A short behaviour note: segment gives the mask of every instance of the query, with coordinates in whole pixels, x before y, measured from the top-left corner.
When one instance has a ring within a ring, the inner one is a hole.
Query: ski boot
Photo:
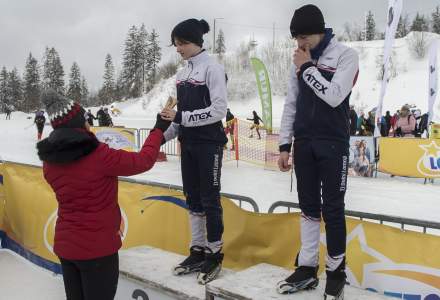
[[[336,270],[332,271],[326,270],[327,277],[324,298],[326,300],[344,300],[344,287],[346,283],[345,262],[345,257],[344,260],[341,264]]]
[[[190,255],[182,262],[174,268],[174,275],[183,275],[200,271],[203,264],[205,260],[205,255],[204,248],[199,246],[192,246],[190,249]]]
[[[198,278],[198,283],[204,285],[209,282],[213,280],[217,277],[220,272],[222,267],[222,263],[224,255],[221,251],[221,250],[215,253],[213,253],[208,249],[206,249],[205,258],[205,260],[198,275],[197,280]]]
[[[303,290],[307,290],[314,289],[318,286],[319,280],[317,277],[318,266],[314,267],[306,266],[298,266],[295,270],[289,277],[282,281],[277,284],[277,291],[281,294],[288,294],[297,292]]]

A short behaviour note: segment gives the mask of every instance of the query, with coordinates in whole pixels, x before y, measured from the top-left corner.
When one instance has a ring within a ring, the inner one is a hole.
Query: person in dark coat
[[[97,116],[96,118],[92,113],[90,109],[89,109],[87,113],[86,114],[87,122],[88,122],[90,126],[94,126],[94,120],[97,120]]]
[[[386,136],[389,136],[389,134],[391,127],[391,122],[392,116],[390,115],[390,111],[386,111],[385,120],[386,129],[385,133],[386,131]]]
[[[350,118],[350,134],[351,136],[355,136],[357,131],[357,122],[358,116],[353,106],[350,106],[349,116]]]
[[[98,126],[100,127],[104,127],[105,125],[106,115],[104,111],[104,108],[102,107],[98,110],[97,114],[98,122]]]
[[[112,119],[109,112],[108,108],[104,108],[104,119],[103,126],[108,127],[112,127],[114,126],[112,120]]]
[[[99,142],[95,135],[89,131],[89,125],[85,118],[85,110],[77,103],[71,101],[53,90],[47,90],[42,92],[42,101],[46,107],[53,130],[49,137],[37,143],[38,156],[43,162],[43,171],[44,177],[54,191],[58,205],[58,217],[55,228],[54,251],[61,263],[65,290],[67,299],[114,299],[117,288],[119,273],[118,251],[121,247],[121,212],[118,202],[118,176],[129,176],[145,172],[153,167],[157,158],[164,132],[170,124],[158,115],[156,123],[140,152],[130,152],[112,149],[104,143]]]
[[[43,112],[42,110],[37,112],[35,117],[34,122],[36,124],[37,130],[37,139],[40,140],[41,140],[42,135],[44,128],[46,119],[44,115],[44,110]]]
[[[229,133],[232,146],[231,145],[231,150],[234,150],[235,148],[234,141],[234,137],[235,117],[231,112],[229,108],[227,109],[226,118],[226,132]]]

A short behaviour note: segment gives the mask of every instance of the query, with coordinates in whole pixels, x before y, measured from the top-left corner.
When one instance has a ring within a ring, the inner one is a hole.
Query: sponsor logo
[[[324,95],[325,95],[325,91],[329,88],[323,85],[311,74],[305,74],[306,79],[313,87],[319,91]]]
[[[269,89],[268,80],[266,80],[266,74],[264,70],[260,70],[258,73],[258,78],[260,83],[261,91],[261,98],[263,110],[263,119],[269,123],[270,125],[271,121],[270,118],[271,116],[271,112],[270,114],[271,108],[271,103]]]
[[[122,149],[128,148],[132,148],[134,149],[136,147],[128,138],[121,134],[122,133],[111,131],[104,130],[96,132],[96,136],[100,142],[106,143],[109,147],[117,150]],[[128,131],[125,132],[129,132],[131,135],[132,133]]]
[[[205,120],[212,117],[211,112],[204,112],[206,113],[197,114],[193,114],[189,116],[189,122],[196,122],[201,120]]]
[[[419,172],[423,175],[431,178],[433,177],[440,178],[440,148],[434,140],[430,144],[420,145],[419,147],[423,149],[424,153],[417,163],[417,168]]]

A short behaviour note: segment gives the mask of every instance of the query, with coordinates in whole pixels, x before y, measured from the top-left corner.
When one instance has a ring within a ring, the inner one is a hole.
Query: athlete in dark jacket
[[[120,226],[121,222],[121,214],[118,202],[118,176],[129,176],[144,172],[152,168],[157,158],[164,131],[168,128],[170,122],[162,120],[159,115],[156,125],[145,142],[140,152],[131,152],[111,149],[106,144],[99,142],[93,133],[89,131],[89,126],[85,118],[85,111],[80,105],[59,95],[53,90],[43,92],[42,100],[45,105],[54,129],[48,137],[37,144],[38,154],[43,163],[44,177],[55,193],[58,204],[58,217],[55,228],[54,251],[61,261],[63,276],[67,299],[113,299],[116,292],[119,273],[118,266],[118,251],[121,246]]]
[[[349,98],[358,73],[358,56],[356,51],[339,43],[334,36],[331,29],[325,29],[323,15],[315,5],[306,5],[295,11],[290,27],[292,35],[298,42],[298,48],[294,54],[294,64],[289,81],[288,93],[283,112],[279,137],[280,151],[279,168],[283,171],[288,171],[291,167],[288,162],[293,140],[293,158],[297,182],[298,197],[301,210],[301,248],[296,261],[297,268],[293,274],[278,284],[278,292],[283,293],[291,293],[304,289],[315,287],[318,283],[317,273],[319,260],[320,230],[321,215],[325,221],[327,253],[326,270],[327,276],[325,292],[326,299],[342,299],[345,282],[345,266],[346,230],[344,208],[349,152],[350,125],[349,114]]]
[[[36,114],[34,121],[35,125],[36,123],[37,131],[37,139],[40,140],[41,140],[42,135],[44,128],[46,119],[44,115],[44,111],[38,111]]]
[[[171,41],[184,60],[188,61],[186,67],[177,73],[177,112],[170,109],[165,109],[162,116],[166,119],[174,122],[165,134],[166,141],[178,136],[181,143],[181,163],[183,187],[190,212],[192,239],[190,247],[190,256],[175,268],[175,274],[179,275],[199,271],[198,278],[199,283],[204,284],[215,278],[220,271],[223,258],[222,247],[223,221],[222,208],[220,200],[220,188],[223,148],[227,141],[222,122],[226,115],[227,105],[227,97],[225,73],[224,68],[202,48],[203,42],[203,35],[209,31],[209,24],[203,20],[189,19],[178,24],[173,30],[171,36]]]

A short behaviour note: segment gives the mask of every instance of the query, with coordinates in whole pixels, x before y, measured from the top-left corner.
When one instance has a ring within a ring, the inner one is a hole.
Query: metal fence
[[[355,211],[346,210],[345,212],[346,216],[360,219],[361,220],[373,220],[377,221],[381,224],[384,224],[384,222],[395,224],[399,224],[401,229],[405,231],[405,226],[414,226],[423,229],[423,233],[427,233],[427,229],[431,229],[440,230],[440,223],[428,221],[399,217],[379,214],[375,214]],[[274,213],[275,209],[281,207],[287,208],[288,212],[300,210],[299,204],[292,202],[279,201],[272,204],[269,209],[267,213]]]
[[[164,152],[167,155],[179,156],[180,154],[180,148],[179,143],[177,139],[173,139],[162,145],[160,151]],[[137,145],[139,151],[147,138],[149,134],[152,129],[150,128],[141,128],[137,130],[137,141],[136,143]]]

